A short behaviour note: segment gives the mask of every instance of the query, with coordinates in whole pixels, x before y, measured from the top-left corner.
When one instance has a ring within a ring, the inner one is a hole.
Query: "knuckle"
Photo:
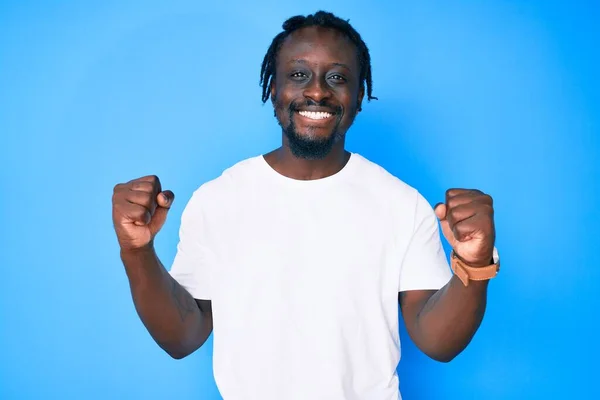
[[[145,197],[142,201],[144,206],[149,209],[152,210],[156,207],[156,201],[153,197],[148,194]]]
[[[475,203],[477,207],[477,211],[482,213],[487,214],[493,213],[493,205],[484,199],[481,201],[479,201]]]
[[[464,202],[460,197],[453,197],[448,200],[448,207],[452,212],[456,212],[456,209],[461,206]]]
[[[457,208],[451,210],[450,214],[453,221],[457,221],[460,220],[464,213],[459,209]]]
[[[137,204],[142,206],[146,206],[147,207],[153,204],[153,199],[151,195],[151,193],[144,191],[135,191],[137,192],[131,194],[134,196],[131,200]]]
[[[469,191],[466,189],[460,188],[456,188],[450,188],[446,191],[446,195],[449,197],[453,197],[462,194],[466,193]]]
[[[132,190],[135,190],[144,189],[144,188],[147,184],[146,182],[142,181],[133,181],[130,186]]]
[[[112,202],[114,207],[119,207],[120,203],[122,203],[124,200],[124,194],[120,191],[116,191],[118,192],[114,192],[112,196]]]

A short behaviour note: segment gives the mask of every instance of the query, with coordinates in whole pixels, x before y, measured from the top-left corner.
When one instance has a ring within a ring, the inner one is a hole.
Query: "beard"
[[[326,137],[320,137],[308,136],[299,134],[293,121],[291,117],[287,127],[282,130],[287,137],[290,150],[295,157],[311,160],[317,160],[325,158],[330,152],[336,142],[344,136],[339,132],[336,126],[330,135]]]
[[[331,151],[335,143],[342,139],[345,134],[339,130],[342,115],[342,111],[341,107],[333,107],[325,102],[317,103],[308,99],[303,105],[310,106],[318,106],[330,108],[336,114],[336,121],[330,134],[325,137],[318,137],[310,134],[310,129],[308,135],[303,135],[298,132],[294,120],[294,116],[300,106],[295,103],[291,103],[288,109],[289,120],[285,127],[278,118],[278,122],[288,140],[289,149],[295,157],[310,160],[317,160],[325,158]]]

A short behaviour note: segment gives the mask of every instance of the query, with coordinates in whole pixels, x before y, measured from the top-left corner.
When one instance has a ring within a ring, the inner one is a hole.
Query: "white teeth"
[[[299,114],[305,117],[312,119],[318,120],[328,118],[332,116],[332,114],[327,112],[319,112],[303,111],[299,111]]]

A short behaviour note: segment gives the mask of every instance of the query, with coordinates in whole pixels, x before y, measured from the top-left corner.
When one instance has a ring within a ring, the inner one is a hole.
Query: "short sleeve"
[[[202,205],[197,191],[195,192],[182,213],[177,250],[173,263],[169,272],[174,279],[191,294],[193,298],[201,300],[211,300],[210,285],[210,273],[211,269],[209,263],[208,251],[202,242],[203,232],[206,228],[204,222]]]
[[[401,265],[399,283],[399,292],[411,290],[437,290],[443,287],[453,277],[442,245],[438,220],[432,207],[422,195],[417,192],[417,199],[415,209],[414,229]]]

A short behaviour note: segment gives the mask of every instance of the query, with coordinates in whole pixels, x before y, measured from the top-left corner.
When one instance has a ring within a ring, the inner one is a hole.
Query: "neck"
[[[303,180],[312,180],[321,179],[338,173],[346,164],[350,157],[350,153],[344,149],[344,140],[340,140],[336,142],[328,155],[322,159],[314,160],[299,158],[293,155],[284,136],[283,146],[265,155],[264,157],[268,164],[276,171],[282,175],[292,179]]]

